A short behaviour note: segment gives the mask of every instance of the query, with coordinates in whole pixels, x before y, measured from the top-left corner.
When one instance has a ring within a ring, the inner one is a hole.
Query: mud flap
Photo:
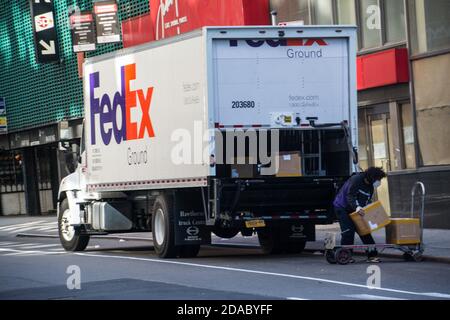
[[[200,195],[194,191],[184,190],[176,192],[175,197],[175,222],[174,220],[175,228],[175,246],[184,246],[206,244],[211,244],[211,230],[206,225],[206,216],[202,209],[203,208],[202,199]]]
[[[178,212],[178,217],[176,217],[175,226],[175,246],[190,245],[211,244],[211,233],[206,226],[205,216],[203,212],[187,211],[182,210]]]

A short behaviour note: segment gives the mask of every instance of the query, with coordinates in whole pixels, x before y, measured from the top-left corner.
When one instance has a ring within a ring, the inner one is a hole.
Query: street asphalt
[[[54,234],[55,222],[50,218],[38,219],[9,218],[0,222],[0,299],[141,299],[164,300],[249,300],[283,299],[300,300],[337,300],[434,300],[439,299],[450,300],[450,264],[435,262],[405,262],[401,259],[383,257],[382,262],[375,265],[367,264],[363,256],[356,256],[357,263],[345,266],[328,264],[320,251],[311,250],[300,255],[267,256],[263,254],[254,237],[225,240],[215,237],[213,245],[202,247],[198,258],[164,260],[157,257],[152,247],[151,234],[140,234],[139,241],[119,236],[115,239],[92,238],[85,252],[71,253],[63,251],[57,238],[47,237],[17,237],[18,233]],[[71,287],[75,269],[80,281],[80,288]],[[373,281],[373,273],[380,274],[379,283]]]

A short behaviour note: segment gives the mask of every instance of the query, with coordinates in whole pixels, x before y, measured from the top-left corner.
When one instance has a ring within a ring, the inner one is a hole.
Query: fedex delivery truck
[[[334,219],[332,202],[337,190],[357,167],[356,28],[351,26],[319,27],[293,26],[265,27],[209,27],[175,37],[87,59],[83,71],[85,117],[77,169],[60,183],[58,217],[60,241],[66,250],[77,251],[85,249],[91,235],[151,231],[156,253],[162,258],[196,256],[201,245],[210,245],[212,236],[231,238],[239,234],[246,236],[257,234],[262,248],[267,253],[301,253],[307,241],[315,240],[315,224],[331,224]]]

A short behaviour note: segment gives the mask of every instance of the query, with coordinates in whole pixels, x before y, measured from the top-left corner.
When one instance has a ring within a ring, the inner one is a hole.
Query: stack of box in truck
[[[84,65],[84,89],[85,119],[80,161],[77,171],[63,180],[60,188],[58,214],[61,244],[68,250],[84,250],[90,235],[99,233],[151,231],[156,252],[162,257],[195,256],[202,244],[210,244],[212,232],[220,237],[232,237],[238,234],[249,235],[257,232],[264,252],[300,252],[308,241],[314,240],[316,224],[333,223],[332,201],[337,189],[355,168],[353,151],[357,144],[357,126],[355,69],[356,49],[354,27],[303,27],[214,27],[88,59]]]

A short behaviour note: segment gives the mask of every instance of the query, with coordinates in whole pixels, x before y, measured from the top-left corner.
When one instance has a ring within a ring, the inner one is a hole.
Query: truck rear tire
[[[213,233],[218,237],[226,239],[230,239],[234,237],[239,233],[239,229],[233,228],[225,228],[217,227],[217,226],[213,229]]]
[[[298,254],[302,253],[306,245],[306,241],[289,241],[289,239],[283,236],[283,228],[266,228],[268,229],[258,230],[258,236],[259,242],[262,249],[265,254],[280,254],[284,253],[293,254]]]
[[[180,246],[178,249],[178,254],[180,258],[192,258],[197,256],[199,252],[200,248],[200,245],[189,245],[185,246]]]
[[[61,243],[63,247],[66,251],[83,251],[87,246],[89,242],[90,237],[87,235],[77,235],[73,227],[69,225],[70,211],[68,200],[64,199],[60,204],[58,219],[58,228],[59,238]]]
[[[262,249],[265,254],[282,254],[285,248],[281,235],[281,230],[277,228],[269,228],[267,229],[263,229],[258,231],[258,237],[260,245]]]
[[[291,241],[287,243],[286,249],[287,253],[294,254],[299,254],[303,252],[305,248],[306,244],[306,241],[299,241],[293,242],[295,241]]]
[[[174,205],[172,197],[165,195],[159,195],[156,199],[154,205],[152,217],[152,230],[154,249],[158,256],[162,258],[175,258],[177,255],[177,247],[175,246]]]

